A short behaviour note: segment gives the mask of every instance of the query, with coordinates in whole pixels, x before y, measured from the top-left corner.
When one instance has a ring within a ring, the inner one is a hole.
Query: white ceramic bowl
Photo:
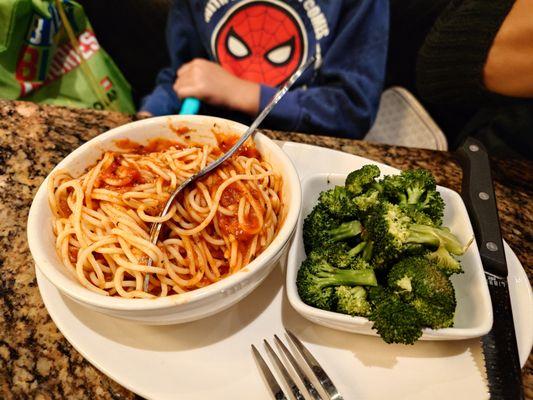
[[[453,275],[451,279],[456,292],[457,304],[453,327],[435,330],[431,329],[424,329],[421,340],[456,340],[482,336],[491,330],[493,320],[491,300],[484,274],[477,246],[475,240],[461,258],[464,274]],[[315,323],[332,328],[350,332],[377,336],[376,330],[372,330],[372,322],[363,317],[354,317],[309,306],[302,301],[297,293],[296,280],[297,272],[302,262],[306,257],[302,238],[303,218],[310,213],[317,201],[321,191],[329,189],[337,185],[344,185],[346,174],[322,174],[309,175],[302,183],[303,202],[301,216],[297,227],[295,239],[292,244],[289,253],[286,278],[286,286],[289,301],[293,308],[306,318]],[[446,205],[444,216],[444,223],[464,244],[473,236],[473,230],[464,204],[459,194],[452,190],[442,187],[438,187]],[[388,166],[380,165],[382,173],[390,174],[400,172]],[[368,162],[364,162],[359,165],[353,165],[351,169],[357,169]]]
[[[239,301],[257,287],[276,265],[278,260],[288,245],[295,229],[301,205],[301,187],[297,173],[291,161],[277,144],[259,132],[254,139],[257,148],[265,160],[270,162],[283,178],[282,194],[284,206],[284,214],[280,230],[270,245],[254,260],[240,271],[214,284],[183,294],[154,299],[127,299],[103,296],[84,288],[62,263],[55,251],[55,236],[52,230],[52,215],[47,198],[47,178],[40,187],[33,201],[28,218],[28,236],[29,246],[36,265],[49,281],[59,289],[61,293],[81,304],[94,310],[113,316],[148,324],[161,325],[188,322],[214,314],[227,308]],[[206,116],[168,116],[148,119],[127,124],[103,133],[78,148],[57,165],[55,169],[67,169],[73,176],[78,176],[88,167],[93,165],[105,150],[115,148],[115,140],[125,138],[140,143],[146,143],[149,139],[162,137],[175,138],[175,133],[169,128],[169,122],[175,127],[185,126],[194,130],[196,135],[208,139],[213,137],[212,130],[240,135],[246,130],[246,126],[232,121]]]

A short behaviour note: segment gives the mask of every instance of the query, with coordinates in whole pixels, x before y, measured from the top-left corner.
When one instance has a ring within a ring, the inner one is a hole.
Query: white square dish
[[[317,173],[307,176],[302,183],[302,208],[295,236],[289,253],[286,276],[286,288],[289,302],[296,311],[309,320],[318,324],[335,329],[368,335],[378,336],[376,331],[372,329],[372,322],[363,317],[357,317],[320,309],[305,304],[300,298],[297,291],[296,282],[297,271],[306,256],[302,236],[303,220],[311,211],[317,202],[320,192],[332,188],[336,185],[344,185],[346,174]],[[435,330],[427,328],[423,330],[422,340],[457,340],[482,336],[490,331],[493,322],[492,307],[489,293],[477,246],[474,240],[465,254],[461,258],[464,274],[453,275],[451,279],[456,292],[457,304],[453,327]],[[474,235],[466,208],[459,194],[452,190],[439,186],[438,190],[442,196],[446,205],[444,215],[444,226],[448,227],[465,244]],[[387,174],[400,172],[389,167],[385,168],[380,164],[381,172]],[[361,167],[365,162],[358,165],[352,165],[354,170]]]

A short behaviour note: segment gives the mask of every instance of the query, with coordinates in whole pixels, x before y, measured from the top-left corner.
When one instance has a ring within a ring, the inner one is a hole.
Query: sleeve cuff
[[[160,85],[155,88],[153,92],[142,100],[140,111],[148,111],[154,116],[158,116],[174,114],[178,112],[180,105],[180,100],[169,85]]]
[[[267,117],[266,119],[267,125],[274,126],[278,129],[282,129],[288,131],[297,131],[300,124],[301,108],[298,104],[298,90],[292,90],[285,94],[285,95],[276,105]],[[260,95],[260,110],[263,110],[278,90],[277,88],[261,84]]]

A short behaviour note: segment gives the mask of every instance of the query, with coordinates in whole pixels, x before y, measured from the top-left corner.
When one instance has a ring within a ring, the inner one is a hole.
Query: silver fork
[[[316,359],[296,336],[291,331],[286,330],[287,335],[301,356],[313,373],[324,390],[327,394],[329,400],[343,400],[343,398],[327,374]],[[293,355],[277,335],[274,335],[274,339],[277,345],[281,350],[293,368],[296,374],[303,383],[309,395],[315,400],[322,400],[322,398],[310,380],[308,376],[302,369],[296,360]],[[268,384],[270,390],[276,400],[289,400],[285,394],[268,365],[255,346],[251,345],[253,354]],[[265,340],[263,340],[267,352],[290,389],[292,393],[297,400],[306,400],[283,363],[269,343]]]

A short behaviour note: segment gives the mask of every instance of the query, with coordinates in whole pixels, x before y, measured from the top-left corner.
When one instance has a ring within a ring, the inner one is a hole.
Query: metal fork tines
[[[287,330],[287,335],[290,339],[302,358],[313,373],[330,400],[344,400],[329,377],[320,365],[316,359],[295,335],[291,332]],[[315,400],[322,400],[322,398],[306,373],[301,367],[293,355],[277,335],[273,335],[276,344],[290,364],[295,373],[303,384],[311,398]],[[265,347],[270,358],[273,362],[294,396],[298,400],[306,400],[304,396],[280,358],[268,342],[264,340]],[[260,368],[275,399],[280,400],[288,399],[283,390],[265,361],[255,346],[251,345],[252,349],[255,358]]]

